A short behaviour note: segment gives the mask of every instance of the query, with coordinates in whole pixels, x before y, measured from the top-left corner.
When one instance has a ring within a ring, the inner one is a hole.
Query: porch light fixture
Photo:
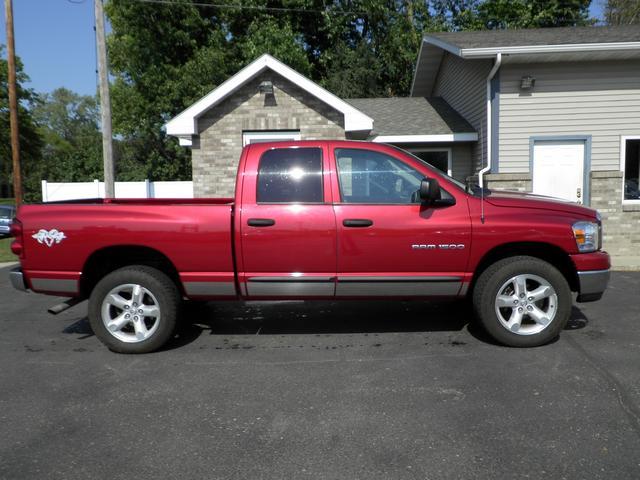
[[[273,83],[270,81],[264,81],[260,83],[259,88],[259,92],[262,94],[269,95],[273,95],[274,93]]]
[[[522,76],[521,79],[520,88],[523,90],[532,90],[535,84],[535,78],[531,76]]]

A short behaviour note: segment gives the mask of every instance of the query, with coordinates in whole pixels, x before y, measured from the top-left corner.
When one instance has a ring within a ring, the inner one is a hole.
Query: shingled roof
[[[445,54],[452,54],[464,59],[495,59],[501,54],[503,64],[528,58],[530,62],[551,61],[561,62],[572,61],[602,61],[635,59],[640,58],[640,26],[576,27],[450,32],[436,32],[425,35],[418,55],[411,92],[415,96],[431,95],[436,77]]]
[[[441,98],[407,97],[394,97],[390,98],[366,98],[346,99],[350,104],[370,117],[374,119],[374,129],[370,136],[413,135],[450,135],[458,133],[476,133],[472,126]]]
[[[451,32],[432,33],[425,36],[425,40],[436,39],[461,49],[488,48],[523,46],[563,45],[624,43],[629,42],[640,42],[640,26],[630,26],[602,27],[575,27],[502,30]]]

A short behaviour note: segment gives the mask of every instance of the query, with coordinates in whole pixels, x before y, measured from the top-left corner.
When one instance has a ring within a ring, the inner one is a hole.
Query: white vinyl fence
[[[176,181],[154,182],[147,180],[139,182],[115,182],[115,198],[193,198],[193,181]],[[78,199],[105,198],[104,182],[96,180],[92,182],[53,183],[42,180],[42,196],[43,202],[47,202]]]

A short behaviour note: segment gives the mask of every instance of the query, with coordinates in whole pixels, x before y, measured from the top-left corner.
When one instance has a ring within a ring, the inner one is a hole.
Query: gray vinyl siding
[[[478,133],[479,141],[474,144],[472,151],[473,168],[477,170],[482,163],[483,156],[486,165],[486,151],[482,154],[482,150],[486,144],[486,79],[492,67],[492,60],[464,60],[447,52],[443,57],[441,65],[433,91],[433,96],[442,98],[455,110],[469,122]]]
[[[472,176],[476,172],[473,170],[472,157],[472,152],[473,144],[469,143],[456,143],[452,145],[452,176],[460,181],[465,182],[468,177]]]
[[[620,135],[640,135],[640,60],[626,60],[626,61],[522,64],[503,65],[500,74],[499,153],[499,173],[527,172],[529,168],[530,137],[549,136],[592,136],[591,170],[620,170]],[[537,79],[532,93],[521,92],[519,88],[521,77],[527,75]]]

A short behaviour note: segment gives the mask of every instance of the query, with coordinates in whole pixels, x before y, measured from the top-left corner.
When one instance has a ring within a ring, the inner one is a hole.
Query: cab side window
[[[259,163],[257,185],[257,203],[323,203],[322,156],[321,148],[279,148],[266,151],[262,156]]]
[[[391,204],[409,204],[416,203],[416,193],[419,189],[424,175],[398,159],[379,152],[362,149],[335,149],[342,203]]]

